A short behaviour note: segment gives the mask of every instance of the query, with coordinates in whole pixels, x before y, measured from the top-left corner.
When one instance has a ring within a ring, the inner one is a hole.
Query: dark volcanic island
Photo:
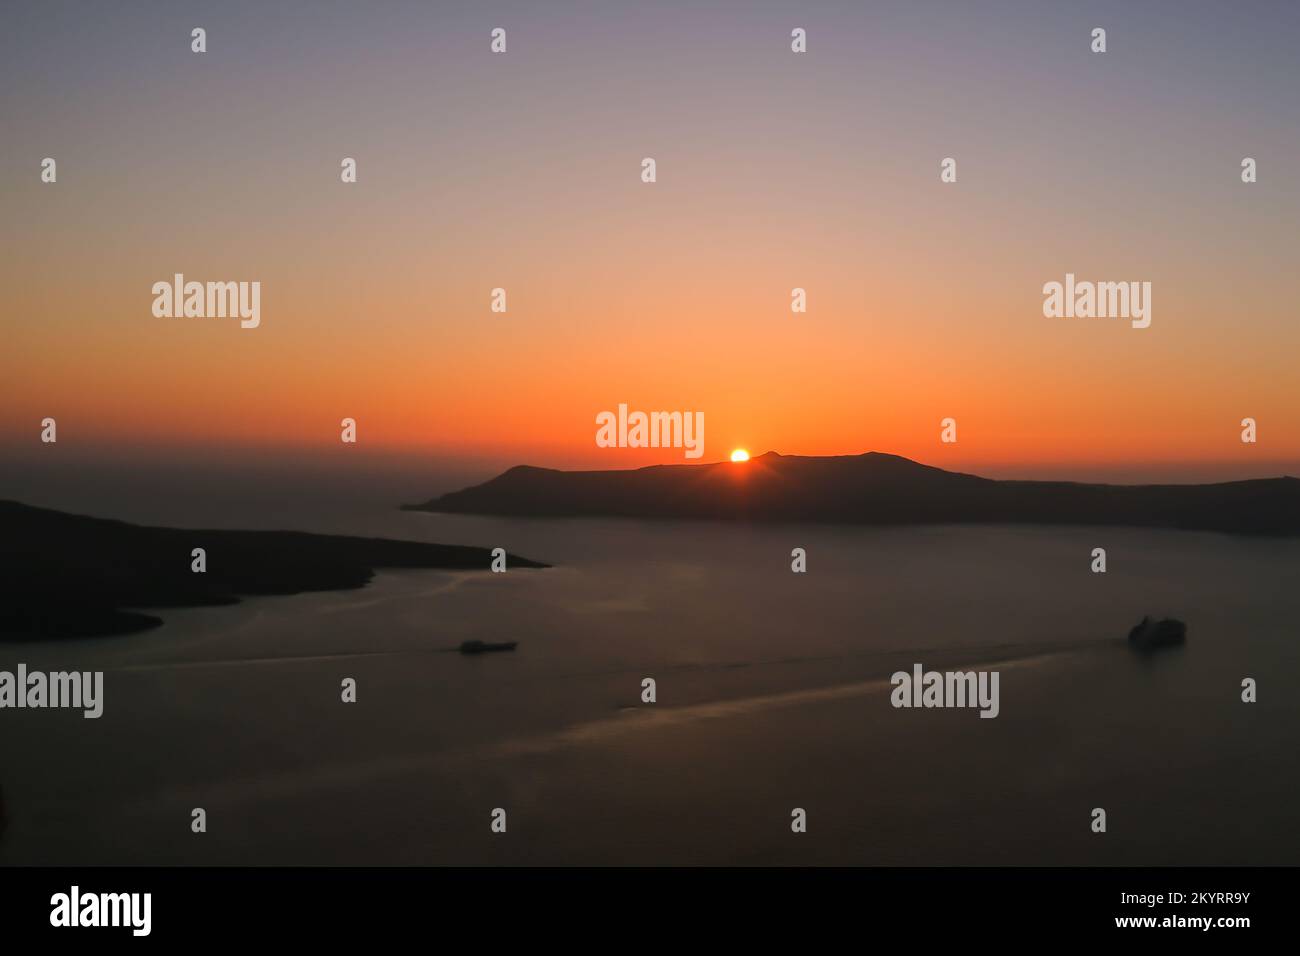
[[[490,549],[395,540],[276,531],[191,530],[138,526],[119,521],[79,516],[0,500],[0,640],[34,640],[130,633],[161,625],[161,618],[129,609],[205,606],[237,603],[240,596],[277,595],[363,587],[378,568],[412,568],[489,571]],[[509,568],[541,568],[547,565],[516,556],[506,556]],[[196,574],[191,568],[193,548],[205,550],[206,572]]]
[[[996,480],[934,468],[897,456],[874,452],[856,456],[820,457],[784,456],[771,452],[741,463],[653,466],[633,470],[570,472],[527,466],[514,467],[488,482],[405,508],[409,510],[539,517],[614,516],[665,519],[725,519],[835,522],[886,525],[983,523],[1061,525],[1121,525],[1251,534],[1300,535],[1300,478],[1283,477],[1209,484],[1161,485],[1119,485],[1048,481]]]

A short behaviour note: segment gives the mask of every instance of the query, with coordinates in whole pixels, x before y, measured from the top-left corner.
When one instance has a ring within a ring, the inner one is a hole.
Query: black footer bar
[[[986,940],[1133,936],[1140,940],[1205,938],[1228,943],[1255,930],[1278,932],[1290,923],[1296,871],[1289,868],[1023,869],[719,869],[177,868],[11,868],[0,871],[0,918],[6,940],[31,937],[95,944],[117,937],[123,942],[209,943],[272,940],[325,944],[422,939],[433,945],[584,940],[616,947],[633,940],[669,942],[709,936],[733,945],[745,940],[810,944],[829,933],[846,932],[857,938],[904,933],[928,940],[976,935]]]

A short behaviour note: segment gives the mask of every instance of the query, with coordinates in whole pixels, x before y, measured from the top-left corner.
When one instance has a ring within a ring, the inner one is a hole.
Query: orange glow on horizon
[[[0,454],[68,455],[128,448],[163,456],[228,450],[235,463],[281,454],[355,461],[392,456],[600,470],[727,461],[738,444],[787,455],[895,454],[938,467],[984,474],[1300,475],[1300,413],[1294,365],[1300,342],[1289,268],[1299,192],[1280,183],[1243,186],[1207,156],[1172,173],[1157,163],[1133,167],[1129,142],[1160,150],[1173,131],[1197,145],[1232,127],[1261,74],[1242,68],[1232,97],[1216,75],[1194,68],[1161,86],[1177,109],[1154,131],[1140,110],[1119,109],[1108,143],[1062,151],[1058,86],[1017,87],[1018,108],[980,113],[948,103],[953,76],[962,78],[972,103],[992,103],[1009,88],[984,62],[981,43],[949,49],[922,36],[890,65],[852,56],[816,61],[820,71],[755,70],[746,41],[716,47],[703,30],[680,39],[713,83],[721,56],[746,79],[698,96],[700,73],[662,70],[657,40],[581,18],[597,37],[574,62],[520,78],[470,44],[433,61],[390,54],[423,35],[395,15],[364,49],[344,30],[337,46],[356,68],[322,84],[304,82],[320,56],[281,20],[290,43],[259,42],[224,87],[186,55],[147,73],[117,72],[117,43],[58,46],[59,56],[112,54],[102,85],[69,68],[30,74],[5,142],[60,145],[75,161],[57,185],[29,172],[0,177],[0,207],[13,227],[0,264]],[[1156,305],[1148,329],[1111,319],[1046,318],[1042,288],[1069,273],[1088,279],[1150,280]],[[598,448],[594,416],[623,403],[646,412],[692,410],[706,416],[702,458],[686,459],[679,448]],[[247,330],[231,319],[154,316],[152,285],[180,273],[192,281],[258,280],[261,324]],[[961,186],[939,186],[916,103],[954,110],[938,128],[971,150],[981,172]],[[893,68],[914,82],[906,96],[881,97],[871,125],[843,122],[853,96]],[[1276,155],[1294,155],[1298,130],[1284,110],[1257,131]],[[373,143],[357,183],[340,183],[333,143]],[[668,156],[653,187],[639,180],[643,143]],[[807,136],[788,136],[788,119],[783,97],[799,104]],[[634,63],[667,85],[648,105]],[[112,18],[123,42],[149,49],[150,36]],[[225,130],[257,146],[232,163]],[[58,420],[58,449],[39,444],[44,418]],[[1085,57],[1068,68],[1094,92],[1093,63]],[[357,445],[340,443],[342,419],[357,421]],[[1240,441],[1245,417],[1259,422],[1257,444]],[[168,149],[158,149],[157,116],[169,116]],[[957,443],[940,442],[941,421],[957,421]],[[793,288],[806,290],[806,312],[792,313]],[[903,136],[898,150],[882,146],[879,129]],[[508,311],[491,311],[496,287],[508,293]],[[1052,122],[1024,124],[1031,102]],[[427,111],[440,125],[394,120]],[[398,82],[398,62],[420,82]]]

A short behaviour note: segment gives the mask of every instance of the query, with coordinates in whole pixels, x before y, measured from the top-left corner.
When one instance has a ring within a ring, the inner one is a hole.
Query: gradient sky
[[[388,453],[602,468],[684,460],[680,451],[597,449],[595,415],[604,409],[703,410],[707,461],[740,446],[799,455],[881,450],[986,474],[1197,477],[1300,472],[1300,320],[1294,288],[1300,149],[1300,3],[590,3],[39,3],[6,5],[0,49],[0,372],[0,448],[30,453],[45,415],[58,419],[60,447],[267,455],[338,450],[340,418],[357,418],[362,447]],[[261,280],[262,327],[246,331],[230,320],[154,318],[151,285],[178,271],[195,280]],[[1082,279],[1151,281],[1153,325],[1138,331],[1122,320],[1044,318],[1041,287],[1069,272]],[[358,159],[359,183],[339,183],[341,157]],[[489,30],[508,29],[509,53],[489,53]],[[959,443],[939,443],[940,419],[958,419]],[[1257,158],[1260,182],[1240,183],[1241,157]],[[789,31],[808,29],[809,53],[789,53]],[[1258,419],[1259,444],[1241,444],[1239,421]],[[941,185],[938,162],[955,156],[959,182]],[[790,314],[793,286],[808,289],[809,313]],[[1088,51],[1093,26],[1107,28],[1109,53]],[[494,286],[508,289],[509,313],[488,311]],[[190,53],[192,27],[207,28],[209,53]],[[659,182],[639,182],[641,157],[657,159]],[[58,160],[58,184],[39,182],[43,157]]]

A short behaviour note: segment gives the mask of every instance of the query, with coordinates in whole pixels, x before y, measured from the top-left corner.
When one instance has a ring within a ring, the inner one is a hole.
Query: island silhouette
[[[833,457],[789,456],[771,452],[740,462],[652,466],[630,470],[567,471],[519,465],[484,483],[403,508],[407,510],[528,517],[614,517],[833,522],[884,525],[983,523],[1056,525],[1119,525],[1263,535],[1300,535],[1300,478],[1282,477],[1203,484],[1119,485],[1057,481],[997,480],[940,469],[899,456],[877,452]]]
[[[369,582],[377,568],[411,568],[488,571],[492,558],[488,548],[283,531],[193,530],[141,526],[119,521],[77,515],[0,500],[0,608],[0,640],[15,641],[125,634],[160,626],[162,618],[130,609],[207,606],[237,603],[241,596],[294,594],[300,592],[360,588]],[[507,554],[507,565],[512,568],[544,568],[547,564]],[[190,567],[195,547],[206,551],[206,571],[197,574]]]

